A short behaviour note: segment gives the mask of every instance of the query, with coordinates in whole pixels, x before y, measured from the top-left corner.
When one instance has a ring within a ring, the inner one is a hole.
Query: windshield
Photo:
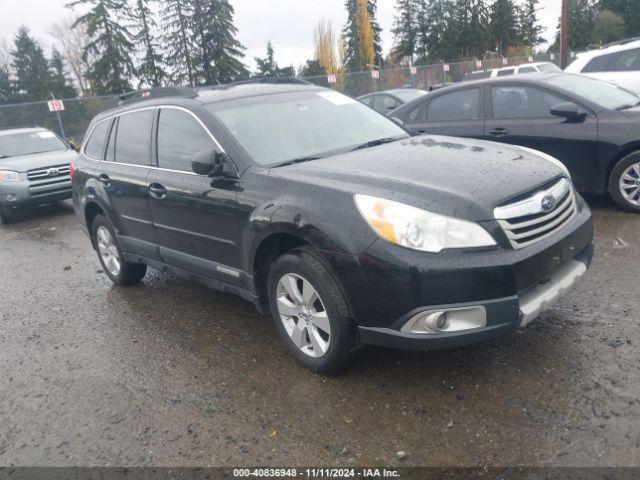
[[[562,71],[559,67],[552,63],[542,63],[544,64],[539,64],[537,68],[538,68],[539,71],[544,73],[557,72]]]
[[[636,105],[640,102],[640,97],[630,92],[610,83],[594,79],[586,76],[569,74],[563,74],[543,80],[548,83],[564,89],[593,102],[607,109],[614,110],[624,108],[629,108]]]
[[[354,99],[333,91],[314,90],[246,98],[207,105],[207,109],[221,121],[256,163],[266,166],[273,166],[301,159],[309,160],[337,153],[344,152],[371,142],[409,137],[405,131],[390,120]]]
[[[416,89],[412,90],[398,91],[393,93],[404,102],[407,103],[415,99],[423,96],[429,92],[423,90]]]
[[[28,132],[0,135],[0,158],[14,157],[46,152],[64,150],[68,147],[52,132],[48,131],[35,131],[33,132]]]

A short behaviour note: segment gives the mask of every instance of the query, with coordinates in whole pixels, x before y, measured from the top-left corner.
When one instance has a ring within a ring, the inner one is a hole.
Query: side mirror
[[[197,152],[192,159],[192,169],[194,173],[212,178],[236,178],[236,174],[235,167],[227,154],[218,151],[214,149],[208,149]]]
[[[564,102],[551,107],[550,112],[552,115],[568,119],[569,120],[576,120],[580,118],[583,118],[585,114],[581,112],[579,107],[575,103],[569,102]]]

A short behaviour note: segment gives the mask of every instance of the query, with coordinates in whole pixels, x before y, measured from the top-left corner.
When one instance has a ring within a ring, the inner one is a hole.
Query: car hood
[[[77,154],[74,150],[64,150],[40,153],[6,158],[0,158],[0,170],[8,170],[20,172],[25,172],[34,169],[68,164],[76,160]]]
[[[317,185],[322,184],[330,189],[375,196],[405,203],[434,212],[475,221],[492,220],[494,207],[534,190],[565,174],[559,167],[530,151],[525,151],[516,146],[478,140],[438,136],[420,136],[384,145],[299,164],[271,169],[273,174]]]

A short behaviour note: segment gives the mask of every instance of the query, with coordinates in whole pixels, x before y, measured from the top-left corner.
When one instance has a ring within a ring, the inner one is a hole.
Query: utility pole
[[[567,67],[569,58],[568,56],[569,46],[569,0],[562,0],[561,32],[561,40],[560,44],[561,52],[561,68],[563,69]]]

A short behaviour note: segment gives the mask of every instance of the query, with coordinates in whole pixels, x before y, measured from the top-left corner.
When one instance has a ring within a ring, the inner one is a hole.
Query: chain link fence
[[[329,82],[329,76],[304,77],[303,79],[315,85],[334,89],[351,96],[356,97],[372,92],[404,87],[428,90],[435,85],[439,85],[458,82],[472,72],[519,65],[525,63],[549,61],[557,64],[559,60],[555,55],[539,55],[534,57],[530,56],[512,57],[505,60],[500,57],[451,63],[442,63],[420,66],[383,69],[375,73],[371,71],[337,74],[334,83]],[[56,113],[49,111],[47,101],[0,105],[0,129],[13,127],[38,126],[48,128],[63,136]],[[102,108],[104,102],[117,96],[106,96],[102,97],[84,97],[64,100],[65,111],[59,112],[64,133],[69,140],[80,143],[91,120]]]

